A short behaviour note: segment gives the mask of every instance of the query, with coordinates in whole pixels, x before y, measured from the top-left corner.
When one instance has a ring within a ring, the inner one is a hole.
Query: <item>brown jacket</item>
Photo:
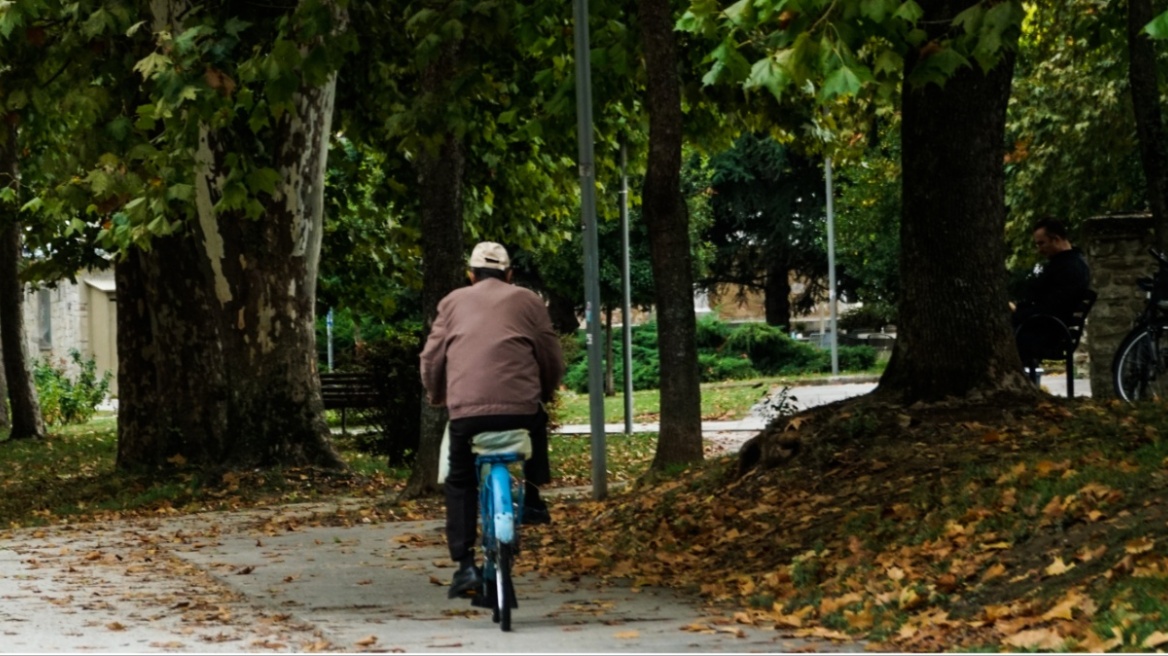
[[[532,291],[499,280],[488,278],[452,292],[439,302],[438,313],[421,356],[421,376],[430,404],[446,405],[451,419],[488,415],[515,414],[529,415],[538,411],[540,400],[550,400],[564,373],[562,350],[543,301]]]

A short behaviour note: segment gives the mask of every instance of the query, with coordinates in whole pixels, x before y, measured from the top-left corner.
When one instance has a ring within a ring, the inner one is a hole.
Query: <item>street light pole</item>
[[[837,305],[837,290],[835,260],[833,191],[832,160],[829,155],[825,160],[826,210],[827,236],[829,275],[829,302],[831,333],[831,353],[832,375],[839,376],[838,341]]]
[[[631,293],[630,246],[628,205],[627,150],[622,140],[620,151],[621,173],[620,208],[622,235],[622,290],[623,294],[622,317],[624,380],[624,400],[625,434],[630,436],[633,432],[633,406],[631,324]]]
[[[585,313],[589,382],[593,499],[601,500],[607,497],[607,478],[604,417],[604,389],[601,345],[598,238],[595,197],[596,191],[592,115],[590,51],[588,21],[588,0],[574,0],[576,94],[577,100],[578,162],[581,191],[582,228],[584,235],[585,287],[586,308]]]

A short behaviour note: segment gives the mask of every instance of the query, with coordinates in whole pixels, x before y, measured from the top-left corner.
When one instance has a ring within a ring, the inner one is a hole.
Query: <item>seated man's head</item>
[[[1033,242],[1037,250],[1043,257],[1048,259],[1062,252],[1072,248],[1066,227],[1062,222],[1052,218],[1044,218],[1034,225]]]
[[[495,278],[510,283],[512,273],[508,253],[502,245],[494,242],[480,242],[474,248],[468,262],[472,283],[489,278]]]

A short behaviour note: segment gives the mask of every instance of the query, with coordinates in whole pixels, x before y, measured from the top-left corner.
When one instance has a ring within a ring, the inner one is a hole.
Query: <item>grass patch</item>
[[[54,427],[45,440],[0,441],[0,467],[6,474],[0,485],[0,529],[91,519],[168,514],[314,500],[336,495],[390,497],[409,477],[410,469],[388,466],[386,457],[367,454],[355,449],[356,435],[334,436],[333,444],[352,471],[342,475],[295,469],[254,472],[231,472],[213,478],[194,470],[178,470],[166,476],[147,476],[116,470],[117,435],[116,416],[100,414],[85,424]],[[634,480],[645,472],[655,453],[657,434],[641,434],[630,437],[609,436],[605,453],[609,482]],[[553,436],[549,449],[555,486],[587,485],[591,480],[591,448],[589,436]]]

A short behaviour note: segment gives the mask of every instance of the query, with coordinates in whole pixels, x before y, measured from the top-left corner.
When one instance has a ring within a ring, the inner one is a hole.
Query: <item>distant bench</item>
[[[370,408],[383,404],[382,392],[378,387],[372,374],[361,372],[321,372],[319,375],[324,409],[340,409],[342,433],[347,431],[347,410]]]

